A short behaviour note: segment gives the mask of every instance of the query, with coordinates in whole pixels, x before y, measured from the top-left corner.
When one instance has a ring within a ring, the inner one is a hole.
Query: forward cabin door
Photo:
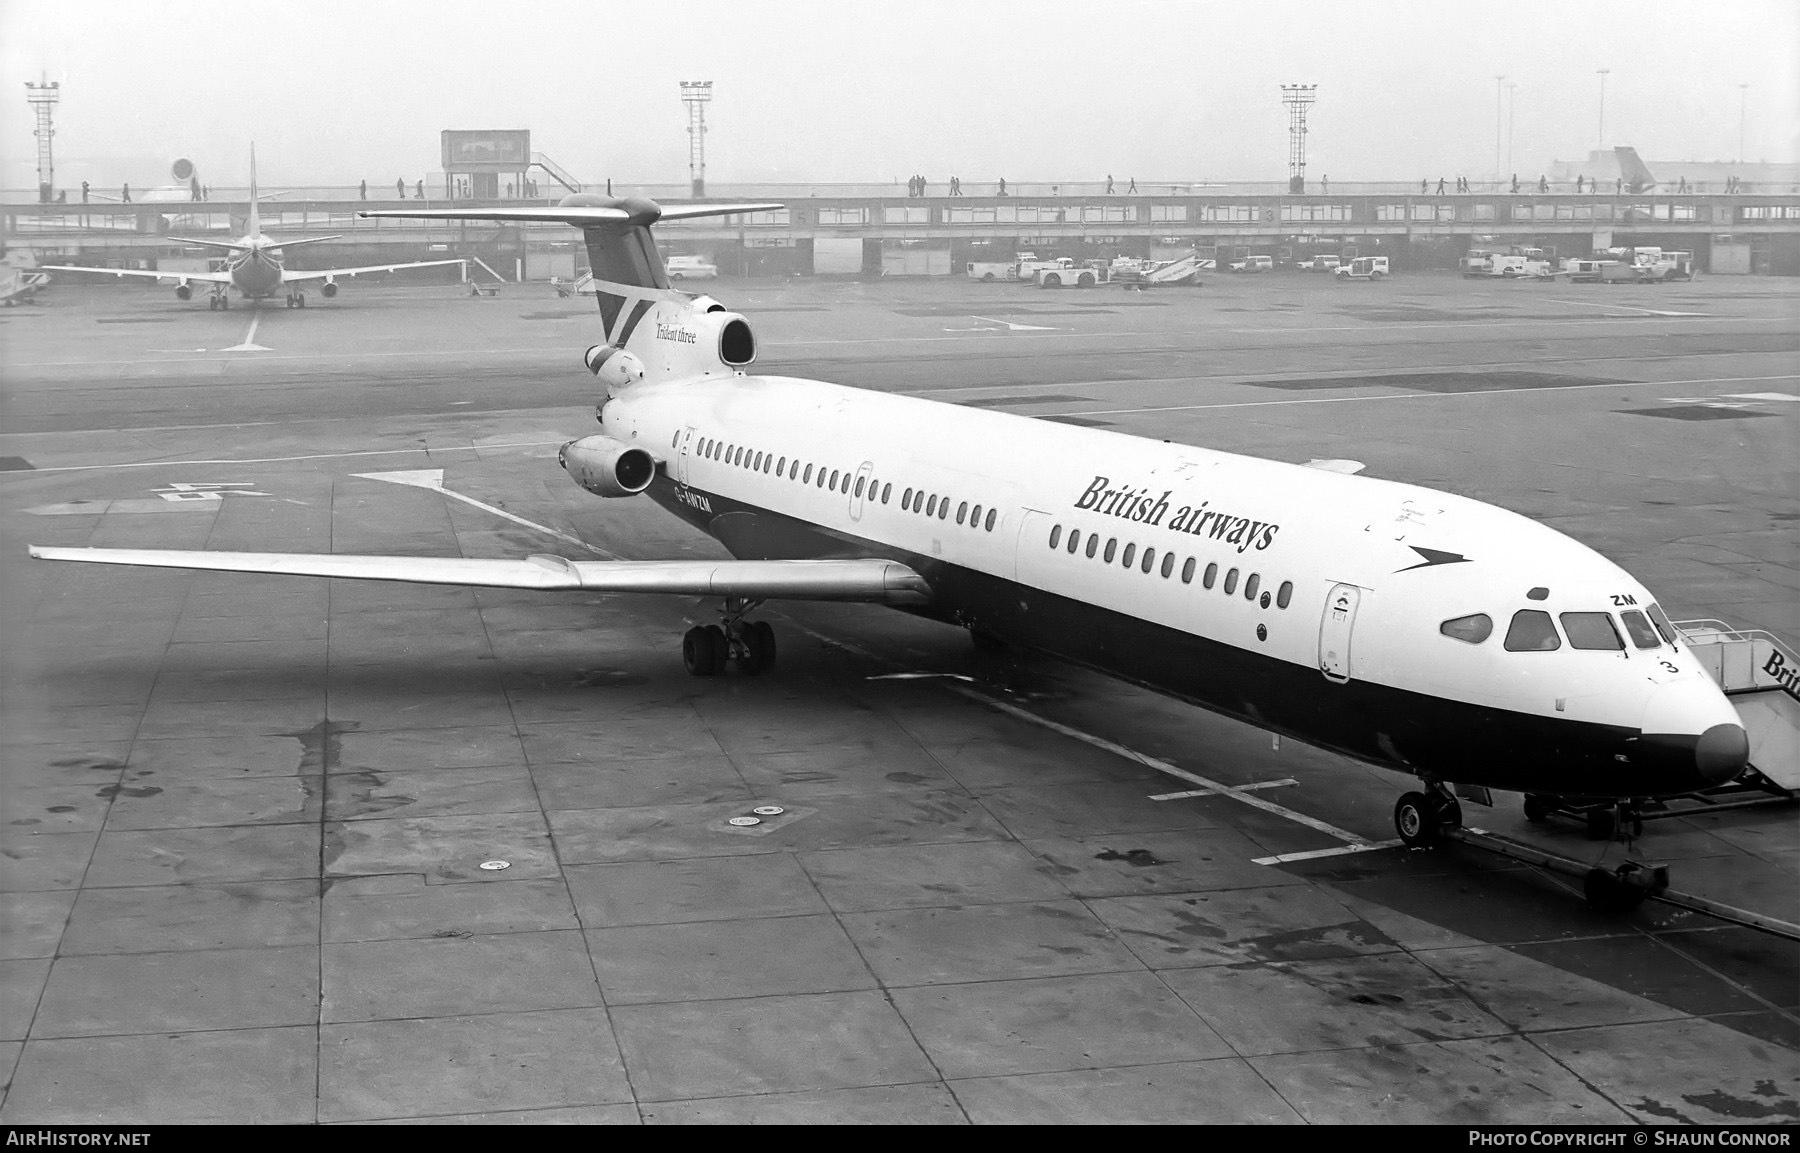
[[[1337,683],[1346,683],[1351,677],[1352,636],[1356,615],[1364,590],[1355,585],[1340,583],[1332,587],[1327,597],[1320,626],[1318,656],[1319,669],[1327,679]]]
[[[695,427],[689,426],[683,429],[679,435],[676,459],[676,474],[678,481],[684,485],[689,484],[689,475],[690,447],[694,439]]]

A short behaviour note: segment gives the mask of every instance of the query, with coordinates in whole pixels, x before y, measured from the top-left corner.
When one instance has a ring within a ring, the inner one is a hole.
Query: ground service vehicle
[[[1557,275],[1550,258],[1543,249],[1528,246],[1512,245],[1505,250],[1477,248],[1471,249],[1458,265],[1464,278],[1499,277],[1510,279],[1528,278],[1549,279]]]
[[[718,267],[704,255],[671,256],[665,265],[669,280],[696,279],[717,279],[719,275]]]
[[[1337,254],[1316,254],[1298,263],[1297,267],[1305,271],[1321,272],[1334,271],[1342,265],[1343,261]]]
[[[1213,259],[1200,257],[1196,251],[1173,261],[1139,262],[1134,266],[1122,266],[1116,263],[1113,268],[1113,279],[1128,289],[1143,289],[1154,286],[1177,285],[1198,285],[1200,271],[1213,269]]]
[[[1389,258],[1384,256],[1356,257],[1347,264],[1341,265],[1334,270],[1334,277],[1341,280],[1363,279],[1373,281],[1381,279],[1389,274]]]
[[[1271,271],[1273,267],[1273,258],[1266,255],[1252,255],[1229,263],[1228,267],[1230,271],[1239,272],[1262,272]]]
[[[1011,280],[1016,278],[1017,270],[1017,262],[969,262],[964,266],[969,279],[982,281]]]
[[[1033,278],[1039,288],[1058,288],[1066,286],[1090,287],[1111,280],[1111,270],[1107,265],[1096,262],[1088,265],[1079,264],[1069,258],[1061,258],[1054,267],[1039,268]]]

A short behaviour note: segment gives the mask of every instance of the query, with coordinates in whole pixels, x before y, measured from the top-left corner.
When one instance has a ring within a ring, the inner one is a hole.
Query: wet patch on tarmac
[[[1254,386],[1294,391],[1307,391],[1364,388],[1404,388],[1440,394],[1455,394],[1505,389],[1572,388],[1620,384],[1619,380],[1523,371],[1507,372],[1448,372],[1406,373],[1250,381]]]
[[[966,407],[985,408],[1027,404],[1077,403],[1095,403],[1092,398],[1063,394],[1038,394],[975,398],[957,402]]]
[[[1672,405],[1662,408],[1618,410],[1620,415],[1637,415],[1689,421],[1727,420],[1773,416],[1777,414],[1748,409],[1703,404],[1699,405]]]

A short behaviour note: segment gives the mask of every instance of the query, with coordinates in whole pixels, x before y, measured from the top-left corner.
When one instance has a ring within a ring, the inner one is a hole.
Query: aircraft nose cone
[[[1695,766],[1699,775],[1709,786],[1723,784],[1736,778],[1747,767],[1749,749],[1747,733],[1741,725],[1729,723],[1712,725],[1700,735],[1694,749]]]

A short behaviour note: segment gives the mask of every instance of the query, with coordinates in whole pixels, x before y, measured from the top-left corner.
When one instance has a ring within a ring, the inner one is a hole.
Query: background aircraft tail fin
[[[1615,148],[1615,155],[1627,190],[1636,193],[1648,191],[1656,186],[1657,182],[1638,155],[1633,147],[1621,146]]]

